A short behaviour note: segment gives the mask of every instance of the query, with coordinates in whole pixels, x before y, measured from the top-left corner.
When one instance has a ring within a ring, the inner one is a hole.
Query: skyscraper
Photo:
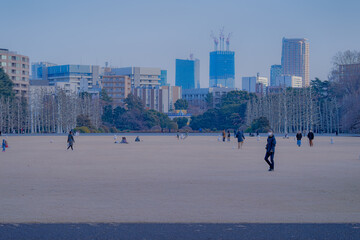
[[[235,54],[234,52],[229,50],[230,41],[230,33],[226,40],[226,50],[224,49],[224,45],[225,38],[221,30],[219,38],[213,36],[214,42],[214,51],[210,52],[210,60],[209,87],[224,87],[235,88],[235,64],[234,60]],[[220,50],[218,50],[218,45],[220,42]]]
[[[272,65],[270,71],[270,86],[276,86],[276,79],[278,75],[279,77],[282,73],[282,66],[280,65]]]
[[[309,45],[308,40],[303,38],[295,39],[291,39],[283,38],[282,43],[282,56],[281,60],[282,70],[283,70],[282,74],[287,75],[295,76],[299,76],[303,78],[302,86],[305,87],[310,85],[309,72]]]
[[[181,86],[183,90],[184,89],[189,89],[200,88],[200,61],[197,59],[194,60],[190,59],[191,60],[176,59],[176,74],[175,85],[177,86]]]

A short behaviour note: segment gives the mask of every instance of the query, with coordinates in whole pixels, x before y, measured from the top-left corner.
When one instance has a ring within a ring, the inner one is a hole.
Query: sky
[[[217,35],[223,26],[226,33],[232,32],[229,49],[235,51],[235,76],[236,86],[240,87],[242,76],[254,76],[259,72],[261,76],[269,77],[271,64],[281,64],[281,48],[282,38],[307,38],[310,45],[310,79],[319,78],[325,81],[332,66],[332,58],[338,51],[353,50],[360,50],[359,12],[360,1],[356,0],[335,1],[331,0],[238,0],[128,0],[104,0],[100,1],[82,0],[41,1],[37,0],[0,0],[0,14],[2,21],[0,33],[0,48],[5,48],[29,56],[31,62],[45,61],[61,64],[91,64],[104,66],[106,61],[113,67],[138,66],[143,67],[157,67],[168,70],[168,83],[175,84],[175,58],[187,59],[191,53],[200,60],[200,71],[201,87],[208,87],[209,75],[209,52],[213,50],[214,45],[210,35],[212,31]]]

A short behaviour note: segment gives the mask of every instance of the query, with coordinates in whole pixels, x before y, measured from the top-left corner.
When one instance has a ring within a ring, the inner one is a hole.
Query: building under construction
[[[214,43],[214,51],[210,52],[210,66],[209,87],[222,87],[235,88],[235,64],[234,60],[235,56],[235,52],[230,51],[230,34],[225,38],[224,32],[222,29],[218,37],[213,34],[211,35],[213,39]]]

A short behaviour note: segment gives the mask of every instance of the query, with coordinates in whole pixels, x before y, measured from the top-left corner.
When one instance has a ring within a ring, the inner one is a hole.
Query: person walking
[[[3,139],[2,144],[2,152],[5,152],[6,148],[6,141],[7,140]]]
[[[180,137],[180,133],[178,129],[177,131],[177,139],[178,141]]]
[[[229,138],[231,138],[231,134],[229,130],[228,129],[227,136],[227,140],[229,143],[231,139]]]
[[[236,137],[238,140],[238,149],[241,149],[244,141],[245,139],[245,137],[242,131],[239,130],[236,135]]]
[[[299,132],[296,134],[297,144],[299,148],[301,146],[301,142],[302,136],[301,131],[297,131]]]
[[[275,151],[276,141],[275,137],[272,131],[269,131],[268,134],[267,143],[265,148],[266,150],[266,152],[264,160],[268,163],[269,167],[269,171],[274,171],[274,155]],[[270,156],[270,160],[269,162],[269,158]]]
[[[225,128],[222,133],[223,141],[224,143],[226,138],[226,133]]]
[[[73,145],[75,142],[72,132],[71,130],[68,135],[68,139],[67,140],[68,146],[67,151],[70,147],[72,151],[73,149]]]
[[[311,148],[313,146],[314,132],[313,134],[312,130],[310,130],[307,136],[309,140],[309,144]]]

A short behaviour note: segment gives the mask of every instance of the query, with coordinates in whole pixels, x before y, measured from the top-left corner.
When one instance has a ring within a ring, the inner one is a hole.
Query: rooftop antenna
[[[226,40],[226,50],[229,51],[230,49],[229,48],[230,42],[230,38],[232,34],[233,33],[229,33]]]
[[[217,49],[219,41],[217,37],[215,36],[213,32],[211,32],[211,38],[213,39],[214,43],[214,51],[217,51]]]

